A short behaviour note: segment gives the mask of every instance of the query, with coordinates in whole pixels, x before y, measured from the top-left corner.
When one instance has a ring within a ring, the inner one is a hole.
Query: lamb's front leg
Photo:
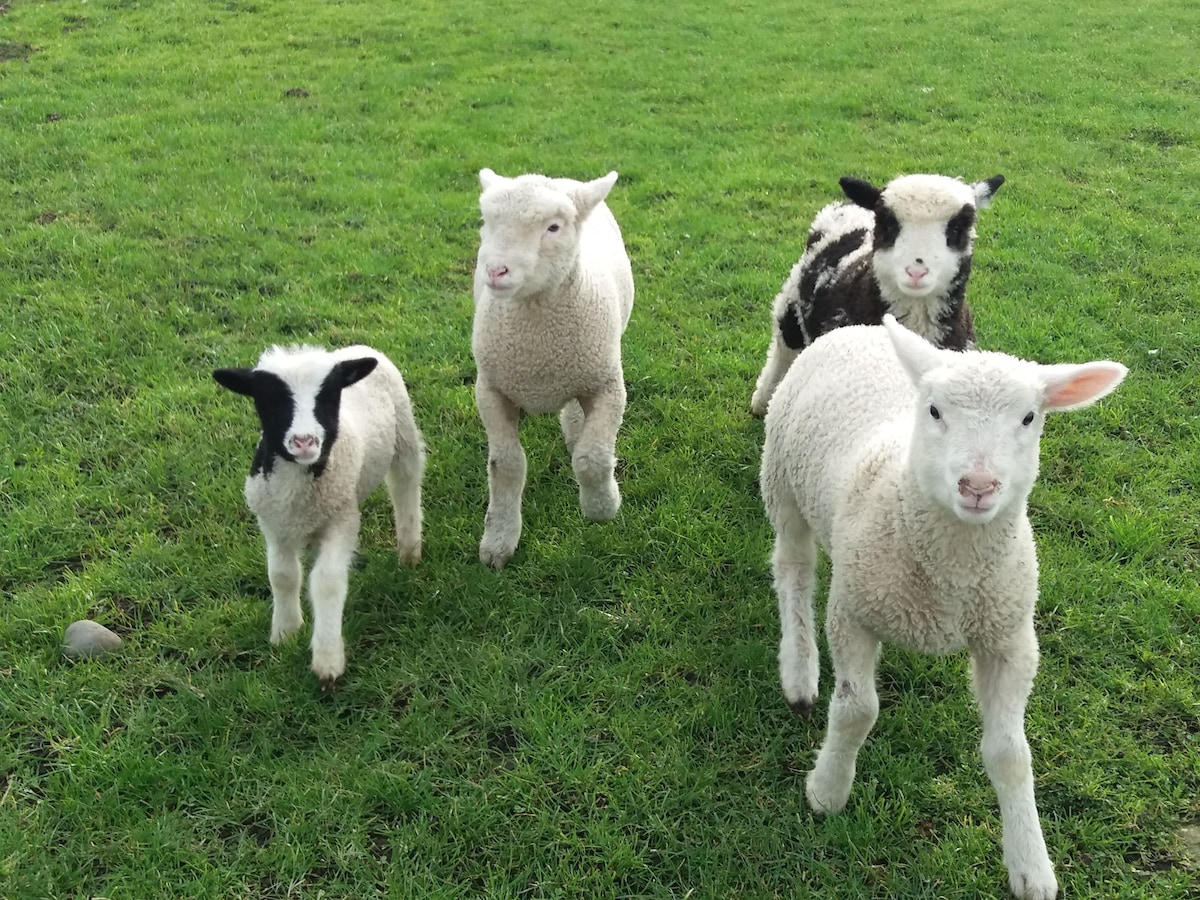
[[[513,555],[518,544],[522,528],[521,505],[527,465],[525,455],[519,439],[519,408],[501,394],[489,387],[481,375],[476,385],[476,404],[488,437],[488,469],[489,499],[479,553],[481,561],[497,569],[502,568]]]
[[[270,644],[277,645],[301,629],[303,622],[300,593],[302,570],[300,550],[266,536],[268,576],[272,591],[272,621],[270,633]]]
[[[342,621],[348,586],[349,572],[356,544],[359,525],[359,514],[356,507],[353,513],[333,524],[321,539],[311,574],[309,586],[313,614],[312,655],[311,668],[320,681],[322,690],[328,690],[345,669],[345,652],[342,631]]]
[[[1052,900],[1057,894],[1057,882],[1046,848],[1035,801],[1030,749],[1024,733],[1024,712],[1038,664],[1037,641],[1031,618],[1011,647],[1001,652],[972,649],[972,677],[982,716],[983,730],[981,750],[986,771],[996,790],[1002,818],[1004,858],[1013,894],[1023,900]]]
[[[834,669],[834,686],[830,703],[827,734],[814,767],[806,782],[806,794],[810,807],[818,814],[840,812],[848,800],[856,770],[856,756],[877,718],[879,706],[875,683],[875,669],[879,646],[878,640],[869,632],[838,614],[836,573],[831,587],[826,631]]]
[[[771,398],[799,352],[789,347],[785,341],[777,322],[773,326],[772,338],[765,364],[758,378],[751,402],[751,411],[754,416],[765,416]]]
[[[579,488],[581,511],[588,520],[599,522],[609,521],[615,518],[620,505],[620,492],[614,474],[616,461],[615,445],[626,402],[626,391],[620,371],[601,391],[578,399],[584,414],[584,422],[574,447],[572,462]]]

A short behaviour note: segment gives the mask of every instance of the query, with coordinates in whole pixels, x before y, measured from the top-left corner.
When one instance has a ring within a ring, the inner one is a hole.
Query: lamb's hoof
[[[485,541],[480,544],[479,555],[481,562],[497,570],[502,569],[514,554],[516,548],[498,547]]]
[[[1013,894],[1021,900],[1054,900],[1058,892],[1058,884],[1051,865],[1048,859],[1044,863],[1036,866],[1031,871],[1010,873],[1010,888]]]
[[[798,718],[807,719],[811,717],[814,709],[814,700],[803,698],[794,700],[785,697],[787,704],[791,710]]]
[[[621,503],[621,498],[615,480],[609,486],[596,490],[580,491],[580,498],[581,511],[585,518],[590,521],[600,523],[612,521],[616,516]]]
[[[327,644],[314,647],[312,656],[311,669],[320,682],[322,691],[328,690],[339,677],[345,672],[345,655],[344,646],[339,639],[334,645]]]
[[[338,678],[336,675],[318,678],[319,688],[322,693],[326,693],[332,691],[336,686],[338,682]]]
[[[853,776],[844,784],[831,784],[828,779],[818,775],[819,763],[817,768],[810,772],[806,780],[806,798],[809,806],[814,815],[821,816],[839,813],[844,809],[849,797]]]
[[[270,633],[269,640],[271,645],[276,646],[287,640],[298,632],[303,624],[303,620],[283,625],[273,624]]]
[[[766,414],[769,403],[769,397],[764,398],[759,391],[756,390],[751,400],[750,409],[752,415],[756,417],[762,417]]]
[[[416,566],[421,560],[422,548],[419,542],[415,546],[405,547],[398,547],[397,551],[399,563],[404,566]]]

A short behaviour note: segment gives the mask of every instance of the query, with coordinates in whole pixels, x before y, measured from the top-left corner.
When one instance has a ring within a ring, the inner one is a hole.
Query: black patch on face
[[[938,324],[941,335],[939,346],[955,350],[964,350],[972,346],[976,340],[971,309],[965,298],[965,288],[969,278],[972,260],[970,256],[966,256],[960,262],[959,270],[945,294],[945,312],[938,318]]]
[[[270,475],[276,455],[288,460],[293,459],[284,444],[284,439],[293,419],[294,411],[294,398],[288,385],[278,376],[262,370],[236,369],[219,369],[213,372],[214,377],[222,386],[253,399],[263,432],[252,463],[251,475]]]
[[[371,357],[341,361],[334,365],[324,380],[316,395],[313,413],[316,420],[325,433],[320,456],[310,469],[314,477],[320,477],[325,471],[330,453],[338,437],[339,427],[340,403],[343,390],[361,380],[372,372],[377,367],[377,360]]]
[[[324,438],[319,458],[310,468],[314,477],[320,477],[325,471],[331,450],[337,439],[341,396],[343,387],[342,375],[336,365],[326,377],[315,398],[313,413],[316,420],[324,432]]]
[[[876,251],[889,249],[893,247],[899,235],[901,228],[899,221],[891,209],[881,203],[875,212],[874,246]]]
[[[966,252],[969,246],[971,230],[976,220],[976,211],[974,207],[968,204],[964,204],[960,211],[947,222],[946,229],[946,241],[949,248],[960,253]]]

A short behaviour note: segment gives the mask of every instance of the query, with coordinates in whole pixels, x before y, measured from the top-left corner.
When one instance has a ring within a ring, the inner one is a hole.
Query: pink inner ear
[[[1119,369],[1112,369],[1105,367],[1087,367],[1063,383],[1051,388],[1047,395],[1046,404],[1049,408],[1067,408],[1086,403],[1101,396],[1113,387],[1122,377],[1124,372]]]

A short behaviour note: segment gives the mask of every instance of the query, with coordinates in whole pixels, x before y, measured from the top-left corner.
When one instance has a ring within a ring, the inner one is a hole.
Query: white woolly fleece
[[[474,290],[476,306],[473,330],[473,349],[479,371],[489,385],[520,407],[532,412],[552,412],[620,376],[620,339],[631,313],[634,291],[632,272],[619,227],[603,199],[615,180],[615,174],[589,183],[530,174],[510,179],[485,171],[480,180],[486,183],[479,203],[484,216]],[[488,266],[507,268],[514,287],[499,290],[488,283]]]
[[[366,378],[343,391],[339,416],[339,431],[322,475],[315,479],[307,467],[277,458],[269,477],[259,474],[246,477],[245,491],[246,504],[258,518],[263,531],[287,545],[303,547],[332,523],[358,507],[383,481],[395,456],[402,451],[415,457],[423,456],[423,446],[401,373],[384,354],[362,345],[330,351],[313,347],[272,347],[263,353],[256,367],[276,374],[293,388],[298,414],[311,417],[311,402],[306,413],[302,413],[304,398],[314,394],[336,361],[369,357],[378,359],[377,367]]]

